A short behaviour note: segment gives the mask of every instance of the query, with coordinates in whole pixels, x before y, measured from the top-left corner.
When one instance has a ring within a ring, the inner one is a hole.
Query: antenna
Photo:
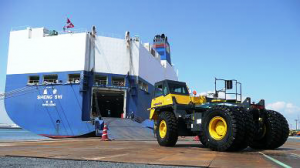
[[[96,27],[94,26],[92,26],[92,33],[93,37],[95,37],[97,33],[96,31]]]

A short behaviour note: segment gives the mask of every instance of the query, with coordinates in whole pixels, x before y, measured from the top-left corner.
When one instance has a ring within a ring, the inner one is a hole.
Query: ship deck
[[[175,147],[160,147],[156,141],[117,141],[102,141],[98,138],[79,138],[75,139],[44,140],[34,141],[10,142],[0,142],[0,157],[10,156],[17,157],[26,157],[69,160],[87,160],[111,162],[126,163],[134,163],[154,165],[192,166],[209,167],[289,167],[298,167],[300,164],[300,138],[291,138],[280,148],[276,150],[268,150],[258,151],[247,148],[246,150],[239,152],[215,152],[203,147],[200,142],[196,142],[189,138],[180,138],[180,139]]]

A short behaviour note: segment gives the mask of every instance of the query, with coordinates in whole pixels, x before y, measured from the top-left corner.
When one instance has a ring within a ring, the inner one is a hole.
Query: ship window
[[[38,84],[39,82],[39,76],[29,76],[28,80],[28,84]]]
[[[139,89],[141,89],[142,91],[143,87],[143,82],[141,81],[139,81]]]
[[[44,75],[44,83],[58,83],[58,75],[56,74],[54,75]]]
[[[147,92],[148,92],[148,85],[145,83],[143,83],[143,90]]]
[[[124,77],[112,77],[112,85],[115,86],[125,86],[125,81]]]
[[[80,74],[69,74],[68,77],[68,82],[71,83],[80,83]]]
[[[152,47],[151,49],[151,54],[155,57],[156,52],[155,51]]]
[[[148,92],[148,85],[145,83],[141,81],[139,81],[139,87],[140,89],[145,91]]]
[[[94,82],[96,85],[107,85],[107,76],[97,75],[95,75]]]

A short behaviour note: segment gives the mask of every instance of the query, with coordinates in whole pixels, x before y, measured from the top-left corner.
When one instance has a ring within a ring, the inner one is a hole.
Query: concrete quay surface
[[[0,157],[21,157],[40,158],[65,160],[88,161],[114,162],[117,163],[132,163],[148,165],[192,166],[203,167],[300,167],[300,138],[291,138],[281,147],[276,150],[265,150],[259,151],[248,148],[245,150],[238,152],[216,152],[206,148],[199,142],[193,141],[188,138],[180,138],[175,147],[162,147],[158,145],[156,141],[102,141],[98,138],[78,138],[74,139],[47,140],[35,141],[11,142],[0,142]]]

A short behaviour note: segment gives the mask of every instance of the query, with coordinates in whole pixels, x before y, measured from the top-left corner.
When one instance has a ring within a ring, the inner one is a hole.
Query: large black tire
[[[205,113],[203,119],[202,130],[200,133],[201,142],[202,140],[205,147],[206,146],[212,150],[217,151],[234,151],[239,150],[243,143],[245,138],[246,126],[246,125],[243,119],[243,114],[239,111],[237,107],[219,106],[213,106],[206,112]],[[219,140],[215,139],[211,134],[210,136],[209,128],[209,124],[211,120],[215,117],[220,117],[224,119],[226,123],[227,127],[227,131],[225,135]]]
[[[205,148],[206,146],[207,148],[206,142],[203,136],[202,137],[203,133],[204,132],[200,132],[199,136],[199,140]]]
[[[275,111],[269,110],[265,110],[262,115],[262,119],[264,132],[262,136],[258,135],[258,132],[253,142],[250,145],[251,148],[258,149],[275,149],[283,145],[286,141],[288,137],[289,133],[289,129],[287,121],[284,116],[279,113]]]
[[[166,112],[161,112],[158,117],[156,132],[157,142],[158,140],[159,145],[164,146],[170,147],[175,145],[178,139],[178,123],[176,118],[172,112],[168,112],[168,111]],[[166,124],[166,133],[164,137],[161,137],[160,130],[160,125],[163,120]]]
[[[237,109],[241,114],[245,123],[245,132],[244,139],[243,139],[241,144],[235,146],[235,149],[232,150],[242,150],[246,148],[251,144],[252,144],[255,134],[255,124],[252,113],[251,113],[243,108],[244,107],[237,107]]]
[[[280,139],[271,147],[274,149],[275,149],[281,146],[287,141],[289,134],[289,126],[287,121],[285,117],[281,114],[275,111],[273,112],[276,112],[278,119],[279,117],[281,129],[281,134]]]

